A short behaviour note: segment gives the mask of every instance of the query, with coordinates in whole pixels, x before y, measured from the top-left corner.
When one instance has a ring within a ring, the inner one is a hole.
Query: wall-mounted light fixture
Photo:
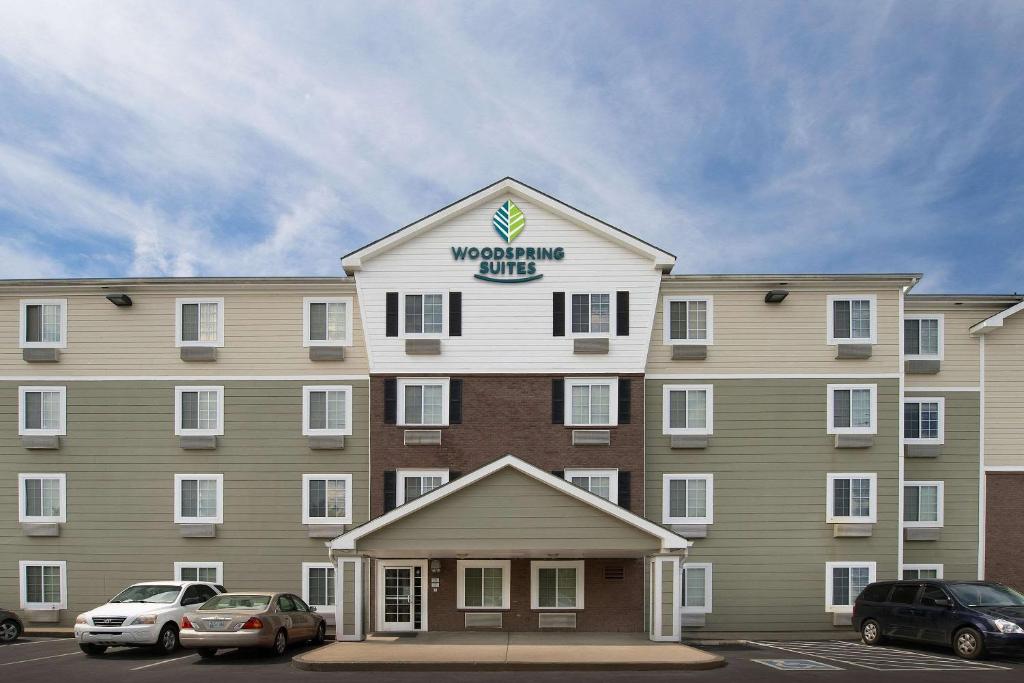
[[[441,561],[438,559],[432,559],[429,565],[431,573],[441,573]]]
[[[774,289],[766,293],[764,300],[767,303],[780,303],[785,300],[789,293],[789,291],[784,289]]]
[[[126,294],[112,294],[106,295],[106,299],[118,307],[130,307],[133,303],[131,298]]]

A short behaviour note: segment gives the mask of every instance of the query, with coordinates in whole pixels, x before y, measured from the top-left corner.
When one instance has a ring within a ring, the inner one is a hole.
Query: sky
[[[924,272],[918,292],[1024,293],[1024,1],[646,2],[302,2],[0,0],[0,278],[226,275],[341,275],[340,255],[509,175],[678,255],[677,273],[798,272]]]

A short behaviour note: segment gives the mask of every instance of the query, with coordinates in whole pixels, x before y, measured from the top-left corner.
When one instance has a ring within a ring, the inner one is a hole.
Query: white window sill
[[[710,517],[691,517],[677,518],[668,517],[663,519],[662,525],[702,525],[709,526],[713,523]]]

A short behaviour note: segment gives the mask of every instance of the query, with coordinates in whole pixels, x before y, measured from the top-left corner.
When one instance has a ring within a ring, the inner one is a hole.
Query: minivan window
[[[904,604],[913,604],[915,598],[918,592],[919,587],[916,583],[909,585],[897,585],[894,589],[891,597],[889,601],[893,603]]]
[[[861,596],[863,600],[871,602],[883,602],[886,600],[891,584],[876,584],[867,587]]]
[[[167,604],[174,603],[181,589],[178,585],[135,585],[126,589],[110,600],[111,603],[130,603],[134,602],[149,603],[160,603]]]
[[[1024,606],[1024,596],[1018,592],[1005,586],[978,584],[950,584],[949,588],[954,594],[958,600],[971,607],[1020,606]]]
[[[941,600],[948,600],[948,597],[940,587],[936,586],[926,586],[921,596],[920,601],[922,605],[929,606],[935,606],[936,601]]]

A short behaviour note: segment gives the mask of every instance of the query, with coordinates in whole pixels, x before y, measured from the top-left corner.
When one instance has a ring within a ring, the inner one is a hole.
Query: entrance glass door
[[[384,567],[383,618],[382,630],[391,631],[412,631],[414,627],[413,620],[414,605],[413,580],[413,567]]]

